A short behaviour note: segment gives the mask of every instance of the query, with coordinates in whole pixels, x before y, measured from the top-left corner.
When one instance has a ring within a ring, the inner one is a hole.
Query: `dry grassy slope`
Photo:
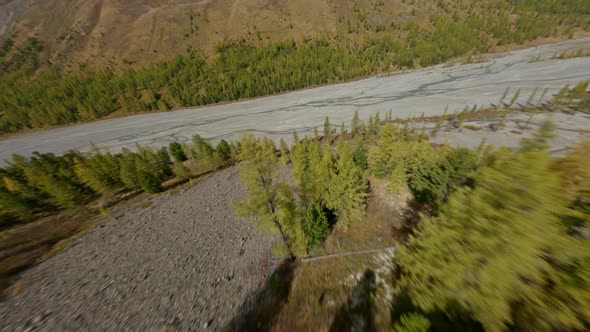
[[[313,35],[325,32],[346,32],[349,18],[353,25],[359,24],[360,13],[365,13],[367,21],[373,26],[412,18],[411,9],[417,8],[415,19],[426,18],[436,5],[426,2],[421,5],[404,3],[400,0],[381,1],[377,0],[207,0],[48,0],[44,1],[30,0],[0,0],[0,34],[3,29],[17,32],[17,40],[36,34],[46,45],[45,55],[52,63],[60,65],[65,69],[77,70],[80,64],[87,64],[94,68],[109,64],[122,67],[125,62],[131,62],[136,66],[142,66],[157,60],[167,59],[192,47],[210,53],[216,43],[225,39],[247,36],[254,41],[275,40]]]

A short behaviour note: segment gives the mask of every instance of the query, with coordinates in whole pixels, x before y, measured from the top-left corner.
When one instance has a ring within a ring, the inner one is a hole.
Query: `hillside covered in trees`
[[[210,50],[194,47],[142,68],[130,65],[95,68],[82,66],[76,70],[67,70],[57,62],[48,60],[46,52],[52,45],[39,36],[5,35],[0,48],[0,89],[5,92],[0,96],[0,133],[8,133],[27,129],[64,125],[97,119],[114,114],[127,114],[150,111],[164,111],[178,107],[202,105],[259,96],[323,84],[338,82],[377,73],[433,65],[458,57],[494,50],[507,45],[518,45],[538,38],[571,37],[575,31],[588,31],[590,9],[588,1],[553,1],[499,0],[495,1],[445,1],[433,2],[405,1],[393,7],[383,1],[355,2],[337,20],[336,29],[312,34],[266,39],[259,30],[240,36],[219,40]],[[404,15],[391,17],[391,8],[402,8]]]

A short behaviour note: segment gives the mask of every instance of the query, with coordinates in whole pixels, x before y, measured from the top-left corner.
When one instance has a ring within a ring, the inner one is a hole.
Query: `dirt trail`
[[[175,193],[158,195],[149,206],[145,201],[114,214],[111,219],[85,236],[75,241],[71,247],[33,268],[22,291],[0,302],[0,331],[7,331],[137,331],[161,331],[165,328],[180,330],[220,330],[236,315],[249,294],[254,292],[263,284],[271,269],[270,260],[273,239],[258,232],[250,223],[237,220],[228,201],[237,200],[245,194],[234,167],[216,173],[202,182]]]

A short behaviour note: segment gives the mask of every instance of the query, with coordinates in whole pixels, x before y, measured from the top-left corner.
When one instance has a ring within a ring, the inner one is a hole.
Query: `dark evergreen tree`
[[[187,158],[183,148],[181,144],[177,142],[172,142],[174,143],[170,143],[169,148],[170,154],[176,163],[187,161]]]
[[[232,151],[230,146],[227,141],[226,141],[222,139],[219,143],[216,148],[217,153],[222,157],[222,159],[226,161],[231,159],[232,155]]]

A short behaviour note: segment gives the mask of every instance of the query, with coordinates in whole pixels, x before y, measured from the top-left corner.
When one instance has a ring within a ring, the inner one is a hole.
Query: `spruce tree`
[[[125,187],[126,188],[132,190],[139,188],[137,166],[136,158],[137,159],[141,158],[138,154],[130,152],[130,151],[124,148],[119,159],[119,166],[120,172],[119,176]]]
[[[96,170],[92,168],[86,160],[80,156],[76,159],[76,163],[74,167],[77,177],[79,178],[91,188],[98,193],[103,194],[113,190],[107,181],[105,181],[104,174],[100,174],[100,170]]]
[[[368,150],[366,145],[364,141],[360,141],[355,148],[354,152],[353,153],[353,160],[356,165],[357,166],[362,170],[364,171],[368,169]]]
[[[325,212],[320,203],[316,201],[312,201],[307,207],[306,212],[304,217],[303,228],[304,233],[307,239],[307,251],[311,250],[326,239],[329,233],[329,222]]]
[[[173,166],[173,171],[176,177],[182,180],[185,180],[190,178],[190,172],[188,168],[181,162],[175,162]]]
[[[156,155],[158,167],[161,173],[161,179],[163,180],[166,178],[170,177],[174,174],[170,166],[171,162],[171,160],[170,156],[166,147],[162,147],[156,151]]]
[[[326,116],[325,119],[323,128],[323,132],[324,140],[328,141],[329,143],[331,140],[331,127],[328,116]]]
[[[211,161],[210,160],[213,155],[214,150],[210,143],[197,134],[193,135],[193,142],[194,156],[195,160]]]
[[[346,228],[351,223],[360,220],[365,211],[365,207],[367,195],[367,183],[362,171],[354,162],[350,152],[348,144],[344,142],[338,156],[335,167],[336,168],[327,195],[326,206],[335,212],[339,219],[339,224]]]
[[[287,144],[283,138],[281,138],[280,141],[279,146],[281,164],[286,165],[290,162],[289,155],[289,148]]]
[[[224,161],[230,160],[232,155],[231,147],[230,146],[228,142],[222,139],[218,144],[216,148],[217,153],[219,154]]]
[[[301,218],[301,212],[291,188],[285,181],[280,181],[277,186],[277,203],[278,207],[277,212],[277,223],[282,226],[284,232],[287,238],[287,241],[290,249],[296,256],[304,254],[307,246],[307,242],[303,226],[303,222]]]
[[[177,142],[172,142],[174,143],[170,143],[169,148],[170,153],[172,157],[176,163],[183,162],[187,160],[187,158],[183,148],[181,144]]]
[[[354,136],[356,135],[360,128],[360,121],[358,111],[355,111],[351,123],[351,135]]]
[[[77,178],[73,169],[74,159],[74,155],[66,155],[62,157],[57,157],[52,154],[44,154],[34,153],[30,160],[18,155],[13,155],[14,166],[20,169],[29,184],[48,196],[48,202],[53,205],[62,208],[72,208],[83,202],[87,197],[83,191],[82,184],[78,182]]]
[[[406,176],[406,170],[403,162],[400,162],[397,166],[393,168],[390,175],[388,188],[390,192],[395,193],[399,193],[407,183]]]
[[[158,193],[162,191],[162,186],[161,188],[160,180],[157,175],[151,172],[145,170],[141,170],[138,176],[139,185],[140,185],[144,192],[149,193]]]
[[[10,219],[15,220],[24,220],[28,218],[32,215],[32,205],[26,200],[19,196],[19,194],[8,190],[5,188],[0,187],[0,228],[4,222],[9,222]]]

